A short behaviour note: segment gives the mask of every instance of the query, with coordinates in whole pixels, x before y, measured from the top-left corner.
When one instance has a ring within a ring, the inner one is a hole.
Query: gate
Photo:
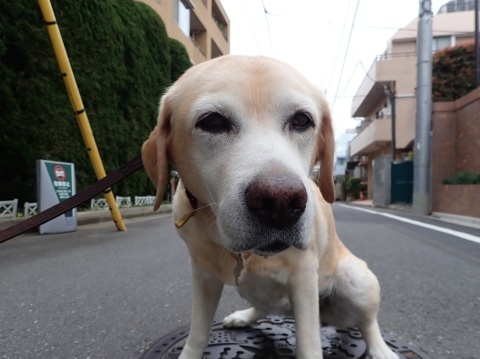
[[[406,162],[394,163],[391,164],[391,203],[397,203],[412,204],[413,200],[413,161],[404,161]]]

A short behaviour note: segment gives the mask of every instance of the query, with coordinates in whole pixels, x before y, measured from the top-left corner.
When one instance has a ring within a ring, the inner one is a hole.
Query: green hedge
[[[159,99],[166,87],[191,65],[185,49],[168,38],[163,22],[153,9],[142,3],[132,0],[81,0],[71,1],[51,0],[54,10],[93,132],[107,173],[111,172],[139,152],[142,144],[155,124]],[[19,198],[20,202],[36,200],[35,160],[48,159],[75,163],[78,191],[96,181],[95,176],[67,95],[40,10],[37,0],[0,0],[0,200]],[[153,194],[155,190],[143,170],[114,187],[114,193],[125,196]]]
[[[470,184],[480,184],[480,172],[478,173],[473,173],[469,171],[463,171],[456,173],[452,178],[448,179],[445,179],[441,182],[444,184],[451,184],[455,185]]]
[[[434,102],[449,101],[455,100],[474,90],[474,43],[469,43],[437,51],[433,56],[433,66],[432,89]]]

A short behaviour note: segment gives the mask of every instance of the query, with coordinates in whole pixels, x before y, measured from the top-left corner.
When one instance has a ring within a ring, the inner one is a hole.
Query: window
[[[455,45],[455,38],[452,36],[437,36],[439,37],[434,37],[432,45],[432,48],[433,52],[440,50],[446,47],[453,46]]]
[[[190,10],[186,8],[182,1],[180,0],[174,0],[174,4],[173,8],[174,14],[174,19],[182,31],[186,36],[190,36]]]

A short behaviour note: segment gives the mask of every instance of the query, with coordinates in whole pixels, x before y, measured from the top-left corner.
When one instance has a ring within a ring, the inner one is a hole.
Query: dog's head
[[[314,204],[311,186],[308,179],[314,164],[320,163],[319,187],[324,198],[331,203],[335,199],[332,172],[333,165],[334,139],[329,109],[321,93],[300,73],[284,63],[265,57],[225,56],[195,66],[186,72],[162,97],[157,126],[143,146],[143,160],[147,172],[157,188],[156,210],[160,205],[166,181],[168,161],[176,168],[185,186],[202,205],[210,204],[216,220],[222,243],[228,249],[235,252],[252,250],[258,254],[266,255],[279,252],[291,246],[303,249],[308,247],[314,212]]]

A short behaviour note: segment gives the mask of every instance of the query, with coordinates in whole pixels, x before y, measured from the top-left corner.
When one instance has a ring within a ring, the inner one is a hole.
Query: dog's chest
[[[289,314],[291,311],[291,306],[288,294],[287,285],[289,272],[283,268],[277,268],[273,266],[263,265],[248,266],[248,262],[241,274],[237,289],[240,295],[249,302],[253,306],[267,313],[276,314]]]

